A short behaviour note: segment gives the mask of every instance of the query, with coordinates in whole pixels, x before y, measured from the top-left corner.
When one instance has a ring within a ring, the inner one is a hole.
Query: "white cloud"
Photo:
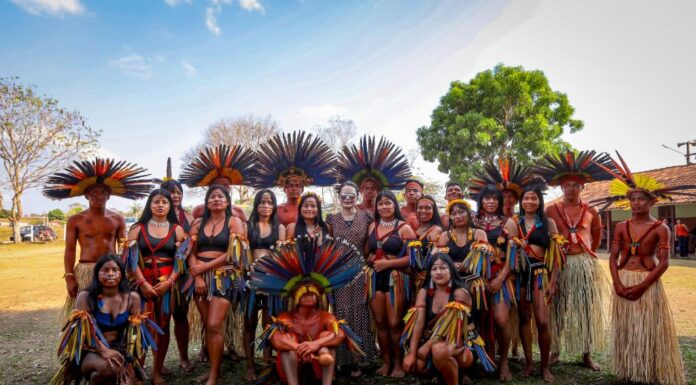
[[[345,107],[329,104],[322,104],[324,105],[309,106],[303,107],[299,109],[299,113],[307,117],[314,118],[328,119],[332,117],[337,115],[344,116],[348,115],[349,110]]]
[[[190,4],[193,2],[190,0],[164,0],[166,4],[172,7],[174,7],[183,3]]]
[[[31,14],[35,15],[44,14],[55,16],[60,16],[64,14],[78,15],[83,13],[85,9],[79,0],[10,0],[15,4]]]
[[[257,11],[263,13],[265,11],[259,0],[239,0],[239,5],[244,9],[248,11]]]
[[[210,32],[214,34],[220,36],[221,30],[217,22],[217,14],[221,12],[221,7],[219,5],[215,6],[206,8],[206,25]]]
[[[167,60],[162,56],[157,54],[150,56],[144,56],[132,51],[126,47],[128,54],[119,58],[110,60],[108,63],[110,66],[118,69],[125,74],[131,76],[143,79],[148,79],[152,77],[153,73],[154,64],[164,62]]]
[[[183,68],[186,75],[191,77],[196,75],[197,73],[197,69],[191,64],[184,60],[181,60],[181,64]]]

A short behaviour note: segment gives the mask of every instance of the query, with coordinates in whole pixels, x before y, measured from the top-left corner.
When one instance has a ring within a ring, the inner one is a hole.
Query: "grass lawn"
[[[0,357],[0,384],[45,384],[56,371],[58,363],[55,357],[55,349],[60,326],[57,321],[58,311],[64,302],[65,289],[62,277],[62,263],[63,242],[49,244],[0,245],[0,339],[1,352]],[[696,261],[675,261],[663,278],[674,315],[684,360],[687,368],[687,378],[690,384],[696,384],[696,294]],[[563,356],[563,363],[553,367],[557,384],[619,384],[609,373],[606,352],[597,352],[595,357],[605,370],[597,373],[586,370],[573,363],[574,357]],[[202,367],[190,374],[185,374],[176,369],[177,351],[172,341],[166,365],[174,371],[168,378],[168,384],[187,384],[204,371]],[[366,384],[430,384],[430,380],[409,378],[398,381],[364,375],[359,381],[338,377],[337,384],[361,383]],[[226,361],[223,367],[223,384],[243,384],[243,364]],[[515,376],[515,384],[544,384],[540,379],[523,380]],[[473,379],[477,384],[492,384],[500,382],[492,379]],[[521,364],[513,359],[512,369],[515,374],[521,370]],[[198,353],[198,346],[192,345],[190,354],[193,358]],[[606,260],[601,262],[607,268]]]

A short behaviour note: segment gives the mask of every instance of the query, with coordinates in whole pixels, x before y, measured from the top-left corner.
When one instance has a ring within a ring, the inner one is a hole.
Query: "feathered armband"
[[[407,312],[403,319],[404,323],[404,329],[401,336],[400,340],[400,344],[408,353],[410,342],[418,316],[418,307],[411,307]]]
[[[144,359],[148,349],[152,348],[155,352],[157,348],[154,337],[148,328],[152,328],[157,334],[163,335],[164,332],[156,323],[149,319],[149,313],[142,313],[137,315],[133,315],[128,318],[129,323],[127,333],[127,342],[126,353],[134,357],[137,365],[137,361]]]
[[[468,330],[467,341],[467,345],[470,350],[477,356],[481,364],[486,372],[491,373],[495,372],[496,368],[494,361],[487,353],[485,349],[485,344],[482,338],[476,329]]]
[[[178,274],[181,277],[188,274],[188,271],[186,259],[190,252],[190,248],[192,244],[191,237],[187,237],[179,246],[176,251],[175,255],[175,259],[174,272]]]
[[[518,273],[526,271],[529,265],[529,259],[527,254],[525,250],[525,241],[514,236],[509,242],[506,255],[506,260],[510,267],[513,272]]]
[[[565,248],[568,242],[561,234],[555,234],[551,236],[551,241],[549,246],[545,254],[544,262],[549,272],[553,272],[556,270],[560,271],[564,266],[566,261]]]
[[[141,270],[144,270],[144,262],[141,256],[137,241],[131,240],[124,252],[124,262],[126,266],[126,271],[130,274],[135,273],[135,272],[139,266]]]
[[[245,269],[249,267],[251,260],[250,251],[249,247],[248,240],[242,236],[237,234],[231,234],[227,251],[226,255],[227,257],[227,262],[233,264],[239,268],[243,268]]]
[[[339,320],[332,323],[332,330],[337,336],[339,328],[344,333],[345,337],[344,343],[345,343],[349,351],[354,354],[361,357],[365,357],[366,355],[359,344],[363,341],[348,325],[345,320]]]
[[[261,351],[268,347],[271,347],[271,339],[276,332],[287,333],[290,329],[291,325],[286,321],[281,320],[275,317],[271,317],[272,323],[266,326],[264,330],[261,335],[257,338],[255,342],[257,346],[257,350]]]
[[[408,242],[407,247],[408,248],[407,252],[409,256],[409,267],[419,270],[423,270],[427,265],[425,260],[427,256],[423,256],[422,243],[416,240]]]
[[[470,308],[461,302],[453,301],[447,304],[442,312],[438,314],[434,325],[430,339],[433,342],[437,342],[444,341],[455,346],[463,346],[463,338],[464,334],[467,330],[468,324],[468,319],[470,312]]]

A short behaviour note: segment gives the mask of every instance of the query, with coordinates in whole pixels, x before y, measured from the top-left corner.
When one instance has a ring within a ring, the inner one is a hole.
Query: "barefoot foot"
[[[378,376],[387,376],[389,373],[390,364],[388,363],[384,363],[380,368],[376,370],[375,374]]]
[[[550,365],[554,365],[560,362],[560,355],[559,353],[555,353],[551,355],[549,359],[549,363]]]
[[[594,371],[601,371],[601,368],[593,361],[590,353],[585,353],[583,356],[583,365],[588,368]]]
[[[500,380],[504,382],[511,381],[513,377],[508,365],[506,363],[500,365],[499,378]]]
[[[191,372],[195,369],[195,365],[192,363],[187,359],[180,359],[178,365],[178,367],[184,371],[185,372]]]
[[[208,372],[204,374],[195,378],[195,382],[198,383],[205,383],[207,382],[210,375],[210,372]]]
[[[252,382],[256,380],[255,368],[252,366],[251,366],[247,368],[245,374],[245,380],[249,382]]]
[[[165,385],[166,383],[165,379],[163,378],[163,374],[154,374],[153,372],[151,379],[151,383],[154,385]]]
[[[393,369],[391,372],[390,377],[395,378],[402,378],[405,376],[405,372],[403,368],[400,364],[395,364]]]
[[[553,383],[555,380],[555,378],[548,367],[543,369],[542,370],[542,376],[545,382],[549,383]]]
[[[520,375],[524,378],[528,378],[533,374],[534,370],[534,364],[532,363],[533,364],[529,364],[524,367]]]

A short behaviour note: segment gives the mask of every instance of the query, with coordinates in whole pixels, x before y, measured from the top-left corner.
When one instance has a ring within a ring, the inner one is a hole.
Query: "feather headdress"
[[[606,172],[606,167],[600,167],[599,165],[609,166],[610,159],[609,155],[605,153],[597,154],[593,151],[582,151],[577,154],[571,151],[554,155],[546,155],[541,164],[534,168],[534,173],[540,176],[551,186],[557,186],[567,179],[573,179],[581,183],[587,183],[611,179],[611,175]]]
[[[351,180],[359,185],[366,180],[371,179],[378,183],[382,189],[398,189],[403,188],[411,173],[410,167],[400,148],[381,136],[377,145],[373,136],[363,136],[360,140],[358,145],[344,146],[339,155],[336,170],[337,178],[343,180]]]
[[[209,186],[216,178],[225,178],[229,180],[231,185],[240,185],[248,181],[251,177],[252,171],[254,164],[254,156],[253,152],[239,145],[231,146],[221,144],[215,147],[210,147],[206,148],[199,153],[197,158],[193,159],[184,169],[179,178],[180,182],[190,187],[198,187]]]
[[[316,293],[323,307],[327,308],[332,301],[331,292],[350,283],[358,274],[362,268],[363,261],[359,250],[347,243],[327,238],[322,244],[307,248],[294,241],[283,243],[256,261],[251,276],[250,284],[255,289],[272,297],[281,298],[285,303],[285,309],[290,310],[295,306],[303,294],[307,292]]]
[[[83,195],[86,189],[95,185],[103,185],[109,188],[111,194],[129,199],[138,199],[146,196],[153,187],[145,169],[128,162],[109,159],[97,158],[93,160],[76,161],[64,171],[51,175],[43,189],[43,194],[52,199],[63,199]]]
[[[154,178],[152,179],[153,183],[160,185],[163,183],[174,180],[172,172],[171,157],[168,157],[167,159],[166,172],[165,177],[160,179],[161,178]]]
[[[527,184],[533,183],[533,175],[530,169],[519,164],[508,158],[499,158],[496,163],[485,163],[483,172],[478,172],[469,182],[469,193],[472,199],[477,199],[480,191],[487,185],[495,185],[498,190],[503,191],[507,190],[512,191],[519,197]]]
[[[635,191],[642,191],[646,193],[657,201],[672,200],[671,195],[675,195],[696,196],[696,194],[682,191],[688,189],[696,189],[696,185],[684,185],[668,186],[652,177],[645,174],[633,174],[622,157],[617,151],[618,162],[614,159],[610,157],[610,165],[597,163],[598,166],[615,178],[609,184],[608,197],[589,202],[594,203],[604,202],[603,210],[615,202],[618,208],[630,208],[629,199],[630,194]]]
[[[261,144],[257,154],[257,169],[258,173],[253,180],[253,185],[258,188],[270,188],[276,186],[283,186],[289,177],[299,177],[304,185],[327,186],[332,185],[334,181],[331,168],[336,158],[331,148],[318,137],[303,131],[297,131],[290,134],[278,134],[272,137],[266,142]]]

